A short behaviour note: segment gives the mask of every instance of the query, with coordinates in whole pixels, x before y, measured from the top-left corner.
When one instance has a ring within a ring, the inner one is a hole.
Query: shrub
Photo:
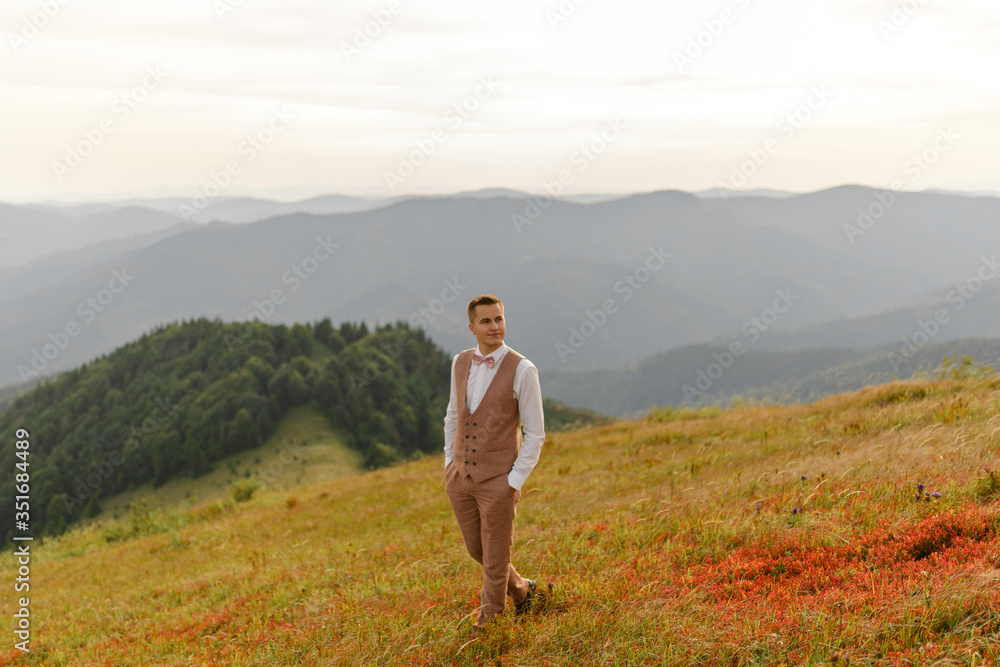
[[[978,479],[976,484],[975,491],[976,496],[983,502],[988,502],[1000,496],[1000,474],[996,471],[990,470],[984,467],[985,474]]]
[[[242,480],[237,480],[232,483],[229,490],[229,494],[233,501],[237,503],[245,502],[249,501],[260,488],[260,483],[255,477]]]

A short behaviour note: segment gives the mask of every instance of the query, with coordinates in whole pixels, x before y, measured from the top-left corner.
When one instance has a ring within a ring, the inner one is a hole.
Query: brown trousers
[[[483,568],[483,585],[481,593],[481,609],[475,626],[479,627],[504,610],[508,594],[516,605],[522,603],[527,597],[527,582],[516,570],[510,561],[513,523],[520,491],[509,486],[506,473],[477,483],[469,476],[461,477],[458,472],[460,468],[453,460],[446,470],[446,490],[469,553]]]

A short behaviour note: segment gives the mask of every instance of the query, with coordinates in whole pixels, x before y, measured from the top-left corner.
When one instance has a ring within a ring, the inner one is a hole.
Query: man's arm
[[[518,456],[511,471],[508,475],[508,482],[511,487],[520,489],[537,463],[545,437],[543,407],[537,368],[526,358],[520,362],[516,373],[514,391],[524,432],[524,439]]]
[[[457,402],[455,382],[455,368],[458,357],[457,354],[453,359],[451,368],[450,387],[450,397],[444,420],[444,441],[445,468],[450,463],[453,457],[453,446],[455,434],[457,426]]]

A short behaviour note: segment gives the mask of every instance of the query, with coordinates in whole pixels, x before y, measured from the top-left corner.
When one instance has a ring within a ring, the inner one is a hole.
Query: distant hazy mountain
[[[215,220],[238,223],[259,221],[274,216],[300,212],[318,214],[352,212],[368,210],[391,203],[394,199],[353,197],[340,195],[324,195],[300,201],[285,202],[249,197],[220,197],[209,201],[197,208],[191,198],[177,198],[134,199],[116,202],[105,202],[81,204],[67,206],[51,205],[36,205],[30,208],[52,212],[69,217],[77,217],[98,212],[118,211],[125,208],[136,207],[158,211],[180,219],[184,218],[184,207],[188,207],[188,221],[205,223]]]
[[[276,216],[295,213],[328,214],[366,211],[410,199],[476,198],[483,199],[499,197],[514,198],[532,197],[530,193],[504,188],[488,188],[479,190],[437,195],[403,195],[388,197],[359,197],[330,194],[289,202],[250,197],[219,197],[211,200],[192,217],[192,222],[207,222],[215,220],[235,223],[254,222]],[[31,204],[20,207],[29,210],[46,212],[69,218],[78,218],[98,213],[108,213],[130,208],[151,209],[182,219],[182,206],[192,207],[192,199],[180,197],[161,197],[75,204]],[[561,200],[584,204],[602,202],[629,196],[625,194],[598,194],[561,195]]]
[[[735,190],[714,188],[710,189],[694,192],[695,195],[701,198],[712,199],[721,199],[751,197],[766,197],[783,199],[799,195],[791,192],[769,189]]]
[[[49,283],[4,302],[6,321],[0,346],[0,383],[22,380],[19,373],[50,341],[73,322],[81,329],[45,369],[68,368],[139,335],[162,322],[204,316],[243,320],[278,289],[285,301],[276,308],[263,307],[275,322],[313,321],[327,317],[385,323],[399,319],[427,328],[447,349],[456,350],[470,343],[463,303],[480,292],[498,293],[508,302],[509,342],[542,368],[603,367],[634,362],[645,355],[750,327],[753,317],[775,315],[772,306],[782,309],[777,325],[796,326],[895,304],[934,284],[918,272],[883,269],[784,230],[750,224],[727,206],[678,192],[659,192],[588,205],[554,202],[535,215],[536,199],[476,198],[412,199],[367,212],[320,216],[297,214],[244,225],[209,224],[89,265],[57,284]],[[114,271],[130,277],[126,288],[114,295],[105,290],[119,286]],[[111,303],[92,305],[101,296]]]
[[[91,212],[75,218],[44,210],[0,204],[0,236],[0,254],[0,267],[23,266],[36,259],[51,254],[97,244],[104,241],[165,230],[179,222],[178,218],[159,212],[143,208],[129,207],[116,210]]]
[[[950,286],[922,294],[909,305],[871,313],[862,313],[817,324],[769,331],[754,347],[763,350],[791,350],[838,346],[859,350],[879,344],[892,342],[897,348],[902,348],[908,340],[922,344],[977,337],[1000,337],[1000,274],[996,282],[986,282],[977,293],[966,287]],[[736,334],[730,334],[711,340],[713,344],[726,345],[741,338]]]
[[[768,399],[777,402],[809,402],[825,396],[891,381],[894,378],[906,379],[919,374],[935,375],[946,371],[942,367],[942,361],[946,356],[956,363],[963,355],[972,358],[976,367],[988,366],[995,370],[1000,370],[1000,339],[973,338],[934,343],[915,351],[901,363],[897,346],[893,344],[879,346],[857,353],[856,358],[826,369],[822,369],[752,388],[744,388],[737,394],[751,400]]]
[[[568,404],[596,410],[598,406],[608,414],[616,416],[631,415],[645,411],[652,405],[681,405],[698,406],[727,403],[735,398],[776,402],[807,402],[838,393],[890,381],[894,378],[907,379],[920,372],[929,373],[940,370],[943,357],[958,358],[966,354],[974,357],[978,365],[987,364],[1000,370],[1000,339],[965,339],[942,343],[932,343],[915,351],[901,363],[897,347],[891,344],[860,350],[825,348],[803,351],[746,350],[738,357],[727,356],[728,348],[703,345],[686,346],[644,359],[634,366],[605,370],[542,372],[540,376],[543,394]]]
[[[698,344],[679,347],[644,359],[634,366],[611,369],[579,370],[542,372],[540,376],[543,393],[567,404],[592,409],[599,404],[608,415],[620,416],[644,410],[655,404],[666,405],[699,405],[713,402],[749,389],[806,376],[857,358],[858,354],[850,350],[832,348],[795,352],[778,352],[747,349],[738,357],[732,357],[726,348]]]
[[[4,319],[0,341],[0,385],[19,381],[32,360],[47,371],[70,368],[164,322],[202,316],[242,321],[260,311],[272,322],[364,320],[373,323],[400,320],[425,328],[450,352],[471,344],[463,304],[479,292],[499,293],[508,305],[508,342],[545,370],[617,367],[666,350],[697,343],[738,341],[757,351],[831,347],[861,349],[910,335],[943,304],[954,310],[952,319],[935,333],[933,343],[958,337],[997,335],[997,283],[989,283],[959,310],[949,295],[954,276],[971,276],[993,244],[1000,199],[898,193],[888,211],[853,244],[837,240],[843,225],[880,193],[860,187],[782,198],[749,197],[713,200],[671,190],[582,205],[504,191],[502,196],[456,196],[408,199],[369,211],[327,215],[291,214],[249,224],[207,224],[148,243],[150,237],[134,237],[135,245],[95,248],[89,255],[63,258],[54,266],[45,262],[0,275]],[[121,212],[90,213],[75,222],[104,220],[104,230],[122,231],[114,223]],[[51,212],[16,210],[52,225]],[[895,229],[903,240],[879,239],[878,234]],[[158,224],[173,220],[146,210]],[[0,249],[0,257],[7,257],[11,235]],[[69,327],[76,333],[70,341],[60,334]],[[276,292],[283,303],[267,304]],[[900,226],[922,231],[904,234]]]
[[[503,188],[485,188],[480,190],[468,191],[462,191],[457,193],[428,196],[427,198],[435,199],[448,198],[468,198],[485,199],[498,197],[515,198],[520,198],[529,196],[527,192]]]
[[[326,214],[370,210],[392,202],[387,199],[367,199],[334,195],[327,195],[296,202],[281,202],[247,197],[214,199],[201,209],[192,206],[192,199],[176,198],[138,199],[69,205],[39,204],[16,206],[0,203],[0,272],[5,267],[20,267],[43,257],[60,254],[57,262],[62,265],[87,263],[96,253],[103,254],[120,252],[130,247],[139,247],[162,237],[155,234],[163,232],[169,235],[190,225],[203,224],[216,220],[235,223],[253,222],[279,215],[301,212],[317,214]],[[97,246],[108,240],[130,239],[126,245],[109,245],[102,249],[94,251]],[[84,248],[90,249],[78,256],[65,253]],[[59,272],[47,275],[47,283],[64,274]],[[0,293],[0,303],[13,295]],[[0,286],[5,285],[10,278],[0,277]],[[180,223],[185,223],[173,231],[166,231]]]
[[[692,193],[702,198],[722,199],[745,197],[768,197],[781,199],[796,196],[803,194],[763,188],[746,190],[737,190],[713,188]],[[936,194],[950,196],[986,197],[1000,197],[1000,192],[987,190],[971,191],[936,189],[928,189],[921,192],[929,194]]]
[[[1000,198],[927,193],[896,193],[857,186],[844,186],[829,190],[801,195],[782,200],[763,197],[741,198],[718,204],[738,214],[749,225],[782,229],[809,239],[827,248],[879,266],[921,275],[936,287],[972,277],[978,269],[982,256],[1000,253]]]
[[[1000,197],[1000,191],[996,190],[974,190],[970,191],[958,190],[932,189],[926,189],[925,193],[950,195],[976,197]]]
[[[461,192],[449,195],[442,195],[438,197],[459,198],[467,197],[483,199],[495,197],[518,198],[529,198],[541,195],[503,188],[491,188],[473,191]],[[604,202],[631,196],[631,194],[610,194],[593,193],[589,194],[567,194],[559,196],[559,200],[581,204],[588,204]]]
[[[0,268],[0,304],[52,285],[56,285],[93,266],[113,263],[117,258],[130,251],[147,246],[168,237],[197,227],[195,223],[178,223],[161,230],[118,238],[71,250],[62,251],[43,256],[24,266]]]

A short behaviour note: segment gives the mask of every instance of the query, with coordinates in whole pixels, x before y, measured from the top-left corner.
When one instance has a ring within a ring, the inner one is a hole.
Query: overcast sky
[[[846,183],[913,188],[1000,189],[1000,4],[994,0],[725,0],[718,2],[619,0],[391,1],[219,0],[5,0],[0,6],[0,96],[0,200],[81,199],[127,195],[190,195],[216,181],[225,195],[253,193],[287,200],[327,192],[373,195],[505,187],[537,191],[562,176],[566,192],[609,192],[730,187],[809,191]]]

